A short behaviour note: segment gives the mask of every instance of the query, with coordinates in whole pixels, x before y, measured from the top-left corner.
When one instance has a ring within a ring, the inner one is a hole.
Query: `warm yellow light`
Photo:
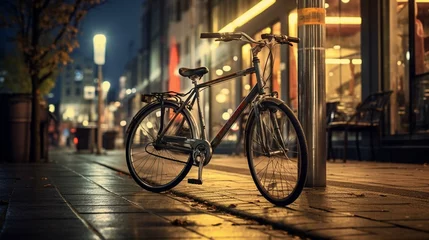
[[[261,32],[264,33],[270,34],[271,33],[271,29],[272,28],[268,27],[266,28]]]
[[[333,65],[340,64],[350,64],[350,61],[353,64],[357,65],[361,65],[362,64],[362,60],[360,59],[338,59],[332,58],[329,58],[325,59],[325,64],[335,64]]]
[[[106,41],[106,37],[102,34],[98,34],[93,37],[94,52],[94,62],[98,65],[104,65],[105,61],[105,57]]]
[[[104,92],[108,92],[109,88],[110,90],[110,86],[111,86],[109,81],[103,81],[102,86],[103,93]]]
[[[87,120],[84,120],[82,123],[83,126],[88,126],[88,124],[89,124]]]
[[[222,115],[222,119],[224,120],[228,120],[230,118],[230,114],[228,112],[224,112]]]
[[[352,59],[352,64],[357,65],[361,65],[362,64],[362,60],[360,59]]]
[[[63,119],[71,119],[75,117],[75,112],[73,108],[67,108],[63,114]]]
[[[249,52],[250,52],[251,48],[251,45],[250,44],[246,44],[242,46],[242,52],[246,54]]]
[[[51,104],[49,104],[49,112],[53,113],[54,111],[55,113],[55,105]]]
[[[334,25],[340,24],[347,25],[358,25],[362,23],[361,17],[328,17],[328,15],[325,19],[325,23],[327,24]],[[296,24],[297,20],[297,13],[295,12],[293,12],[289,14],[289,20],[290,24]]]
[[[123,120],[120,122],[120,126],[124,127],[125,125],[126,127],[126,123],[127,124],[125,120]]]
[[[325,23],[328,24],[335,24],[352,25],[357,25],[361,24],[362,21],[360,17],[326,17],[325,19]]]
[[[219,69],[217,69],[216,72],[217,75],[220,76],[223,74],[223,70]]]
[[[350,62],[350,60],[348,59],[331,59],[327,58],[326,60],[325,58],[325,63],[328,64],[349,64]]]
[[[216,100],[218,103],[222,103],[226,102],[227,98],[224,94],[217,94],[216,96]]]
[[[238,27],[239,27],[243,25],[253,18],[261,13],[276,2],[276,0],[261,0],[260,2],[255,5],[250,9],[234,20],[218,31],[221,32],[232,32]]]
[[[222,70],[223,68],[223,71],[228,72],[231,70],[231,66],[227,65],[223,66]]]

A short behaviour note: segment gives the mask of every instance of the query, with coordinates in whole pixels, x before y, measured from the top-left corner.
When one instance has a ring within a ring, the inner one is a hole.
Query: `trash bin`
[[[78,152],[84,150],[88,150],[92,151],[95,141],[95,128],[93,127],[77,127],[76,129],[74,142],[76,146],[76,149]]]
[[[115,141],[117,134],[117,132],[115,131],[107,131],[103,133],[103,148],[107,150],[113,150],[115,147]]]
[[[0,111],[2,112],[2,116],[0,119],[0,151],[2,154],[2,160],[13,162],[29,162],[31,131],[30,132],[31,124],[31,94],[0,94]]]

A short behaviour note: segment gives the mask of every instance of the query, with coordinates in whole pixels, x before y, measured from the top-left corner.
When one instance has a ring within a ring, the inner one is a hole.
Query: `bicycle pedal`
[[[188,183],[191,184],[195,184],[202,185],[202,180],[198,179],[188,179]]]

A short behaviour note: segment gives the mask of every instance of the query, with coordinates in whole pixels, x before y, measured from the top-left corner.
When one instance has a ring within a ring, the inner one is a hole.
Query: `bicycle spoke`
[[[136,126],[132,136],[130,136],[131,141],[128,145],[131,149],[130,160],[128,160],[130,171],[140,185],[145,188],[150,190],[167,189],[176,184],[183,178],[191,166],[190,155],[186,154],[174,149],[170,149],[169,144],[155,145],[159,133],[161,133],[161,124],[165,129],[173,117],[175,113],[173,104],[166,104],[162,107],[158,105],[144,115]],[[174,121],[166,130],[166,135],[173,136],[177,136],[182,135],[188,138],[193,138],[193,130],[188,131],[180,129],[190,129],[190,120],[180,113],[175,119],[181,125],[176,125]],[[163,117],[161,120],[161,114]]]
[[[249,161],[249,165],[256,184],[257,184],[265,197],[274,201],[286,202],[288,197],[295,191],[299,177],[299,157],[301,150],[298,144],[297,134],[294,127],[287,116],[278,107],[273,105],[260,112],[258,121],[256,117],[252,120],[253,127],[250,131],[250,151],[248,155]],[[262,138],[261,134],[266,135],[265,139]]]

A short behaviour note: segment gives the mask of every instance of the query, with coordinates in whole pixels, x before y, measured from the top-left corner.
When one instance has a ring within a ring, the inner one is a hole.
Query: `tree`
[[[0,0],[0,26],[9,28],[14,31],[14,39],[25,63],[25,69],[30,77],[31,81],[32,106],[31,121],[31,134],[30,157],[30,161],[39,161],[40,157],[40,121],[39,102],[40,86],[53,75],[60,65],[65,65],[71,61],[70,55],[78,45],[77,37],[80,22],[89,10],[104,2],[106,0]]]
[[[31,93],[31,79],[25,65],[22,55],[15,52],[12,52],[7,55],[0,61],[0,65],[7,73],[4,80],[4,86],[7,92],[19,93],[23,93],[27,94]],[[40,97],[46,96],[52,89],[55,85],[55,81],[57,74],[57,70],[53,74],[39,85],[39,89]],[[42,69],[40,74],[42,75],[48,70]]]

